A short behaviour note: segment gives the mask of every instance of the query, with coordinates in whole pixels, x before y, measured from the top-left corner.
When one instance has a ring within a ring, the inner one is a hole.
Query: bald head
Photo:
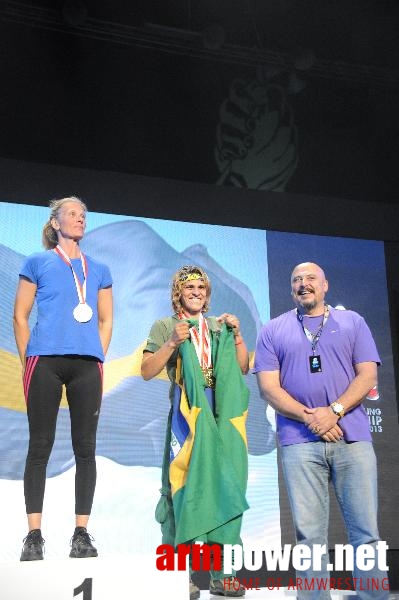
[[[324,310],[324,301],[325,295],[328,289],[328,284],[323,269],[317,264],[309,262],[298,264],[294,269],[291,276],[291,291],[293,299],[299,310],[305,314],[314,315],[322,314]]]
[[[312,272],[317,272],[325,279],[325,275],[323,270],[320,266],[315,263],[309,262],[305,262],[296,266],[293,271],[291,277],[291,282],[293,278],[295,273],[300,272],[306,271],[307,272],[314,271]]]

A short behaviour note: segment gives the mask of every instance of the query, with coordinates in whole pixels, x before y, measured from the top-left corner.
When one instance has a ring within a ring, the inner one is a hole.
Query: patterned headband
[[[185,274],[187,273],[182,273],[179,277],[179,281],[182,282],[190,281],[193,280],[204,279],[204,276],[198,273],[193,273]]]

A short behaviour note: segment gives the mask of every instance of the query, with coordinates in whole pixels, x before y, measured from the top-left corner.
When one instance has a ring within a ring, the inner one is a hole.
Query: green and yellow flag
[[[163,522],[163,543],[179,544],[199,540],[208,543],[240,543],[240,531],[243,512],[249,507],[245,498],[248,470],[248,457],[245,425],[247,416],[249,392],[236,359],[236,352],[232,330],[224,324],[220,332],[212,332],[212,362],[216,381],[214,413],[211,408],[205,392],[205,381],[192,343],[188,339],[180,346],[181,374],[178,369],[176,391],[170,418],[170,433],[167,437],[163,470],[163,494],[169,486],[171,496],[159,505],[157,519]]]

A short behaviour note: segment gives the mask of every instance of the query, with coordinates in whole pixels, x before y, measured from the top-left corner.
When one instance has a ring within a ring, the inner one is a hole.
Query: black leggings
[[[75,486],[75,514],[87,515],[91,512],[96,482],[96,464],[95,459],[96,435],[102,395],[102,381],[103,365],[96,358],[83,356],[67,355],[63,356],[36,356],[28,357],[24,376],[24,385],[30,436],[24,476],[24,486],[26,513],[42,513],[46,475],[46,469],[55,438],[56,424],[62,393],[62,386],[65,385],[70,414],[72,445],[76,463]]]

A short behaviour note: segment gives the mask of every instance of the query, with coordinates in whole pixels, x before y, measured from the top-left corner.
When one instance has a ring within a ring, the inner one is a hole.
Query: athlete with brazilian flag
[[[189,265],[178,270],[172,281],[172,304],[175,315],[156,321],[152,326],[143,355],[142,374],[145,380],[153,379],[165,366],[171,383],[170,390],[171,408],[168,423],[163,464],[161,497],[156,510],[156,518],[161,524],[163,543],[175,546],[199,541],[209,544],[241,544],[240,532],[243,512],[248,508],[245,496],[247,483],[248,459],[245,423],[247,415],[249,393],[242,375],[248,372],[249,356],[236,316],[226,313],[217,318],[203,316],[209,307],[211,285],[208,277],[201,267]],[[224,585],[224,572],[211,571],[210,594],[236,597],[245,595],[245,588],[234,589]],[[199,599],[200,591],[190,578],[190,600]]]

